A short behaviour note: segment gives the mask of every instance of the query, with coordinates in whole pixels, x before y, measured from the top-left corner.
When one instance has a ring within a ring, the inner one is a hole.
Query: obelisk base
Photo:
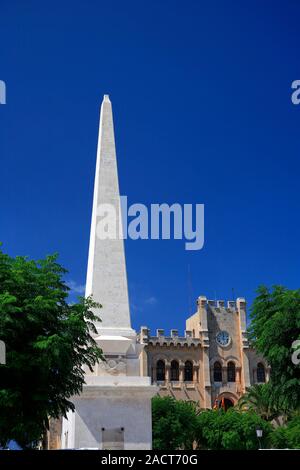
[[[157,388],[150,384],[150,377],[132,377],[122,376],[116,377],[100,376],[91,376],[86,379],[86,383],[80,396],[74,397],[75,413],[69,412],[67,420],[63,419],[62,440],[62,448],[79,448],[118,450],[147,450],[152,448],[152,432],[151,399],[157,392]]]

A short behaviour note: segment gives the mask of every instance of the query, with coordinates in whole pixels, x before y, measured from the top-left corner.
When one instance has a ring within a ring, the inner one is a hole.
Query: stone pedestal
[[[152,443],[151,400],[153,393],[153,388],[148,377],[109,377],[105,378],[99,377],[90,377],[84,387],[83,392],[80,396],[73,400],[76,409],[75,413],[69,413],[68,420],[63,422],[62,441],[63,448],[71,448],[116,449],[134,450],[143,449],[151,449]],[[107,439],[107,435],[112,437]]]
[[[102,349],[106,360],[97,364],[93,372],[86,371],[85,382],[81,395],[73,398],[76,411],[68,413],[68,420],[63,419],[62,438],[62,448],[70,448],[117,449],[133,450],[142,449],[151,449],[152,441],[151,398],[157,393],[158,388],[152,385],[150,378],[140,376],[140,368],[139,359],[143,346],[136,342],[136,337],[129,337],[101,335],[95,339]]]

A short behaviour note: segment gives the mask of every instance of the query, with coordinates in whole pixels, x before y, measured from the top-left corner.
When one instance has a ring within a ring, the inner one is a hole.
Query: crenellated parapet
[[[156,346],[166,346],[197,347],[201,345],[201,341],[200,338],[193,338],[192,331],[188,330],[184,330],[184,336],[179,335],[178,329],[171,329],[170,334],[165,334],[165,331],[162,329],[156,329],[156,335],[152,336],[150,331],[147,327],[143,326],[140,331],[139,337],[138,338],[141,343]]]
[[[230,313],[237,313],[238,309],[238,300],[236,301],[232,301],[232,300],[225,302],[225,300],[209,300],[209,298],[206,302],[208,308],[215,313],[225,312]]]

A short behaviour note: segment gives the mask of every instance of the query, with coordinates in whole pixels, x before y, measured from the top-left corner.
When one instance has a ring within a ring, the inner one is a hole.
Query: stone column
[[[184,365],[185,364],[181,363],[179,365],[179,382],[182,384],[184,381]]]
[[[166,383],[169,383],[170,381],[170,364],[168,363],[166,363],[165,367],[165,371]]]
[[[155,383],[157,382],[157,370],[156,365],[157,364],[153,365],[152,370],[152,382]]]
[[[227,372],[227,367],[222,367],[222,384],[223,386],[227,384],[228,383]]]
[[[194,365],[193,368],[193,381],[194,383],[198,383],[198,373],[199,367],[198,365]]]

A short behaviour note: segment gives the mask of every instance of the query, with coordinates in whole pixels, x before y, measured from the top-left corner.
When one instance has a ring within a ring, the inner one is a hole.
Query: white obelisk
[[[103,321],[96,322],[97,334],[95,338],[104,353],[106,360],[97,364],[93,372],[85,371],[85,383],[82,394],[72,398],[76,411],[68,414],[68,419],[63,419],[62,440],[62,448],[136,449],[150,449],[152,444],[151,411],[151,399],[158,389],[151,385],[150,378],[140,375],[140,358],[143,347],[136,339],[136,333],[131,327],[125,258],[124,243],[120,235],[122,231],[120,209],[120,200],[117,165],[112,112],[112,107],[108,96],[105,94],[101,107],[92,217],[86,288],[86,296],[92,295],[103,307],[95,312]],[[103,222],[112,208],[115,210],[116,219],[108,230],[115,226],[115,238],[110,230],[108,237],[103,236]]]
[[[102,321],[96,324],[98,330],[110,334],[122,334],[131,335],[135,333],[131,330],[124,247],[123,241],[119,236],[122,231],[122,222],[120,214],[120,200],[116,153],[113,124],[112,107],[108,95],[104,95],[101,110],[94,193],[87,276],[86,289],[86,296],[93,295],[94,299],[102,304],[102,309],[98,311]],[[104,239],[105,233],[100,233],[108,218],[108,237]],[[108,217],[114,209],[115,219],[111,221]]]

